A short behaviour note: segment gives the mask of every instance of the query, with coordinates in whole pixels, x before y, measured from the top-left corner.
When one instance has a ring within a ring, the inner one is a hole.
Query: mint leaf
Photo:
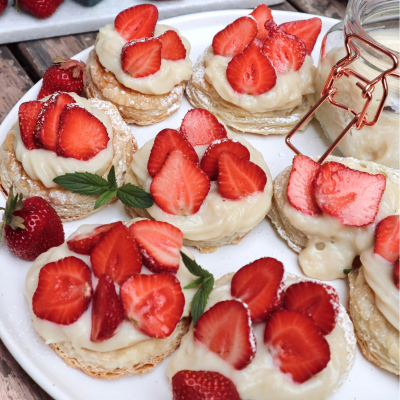
[[[154,201],[150,194],[140,187],[128,183],[118,188],[117,195],[118,199],[120,199],[122,203],[130,207],[145,209],[151,207],[154,203]]]
[[[74,173],[68,173],[62,176],[57,177],[53,179],[54,182],[62,187],[75,193],[78,193],[84,195],[99,195],[104,193],[109,190],[109,183],[105,179],[98,175],[86,172],[76,172]]]
[[[201,316],[204,312],[209,296],[213,288],[214,284],[214,280],[213,276],[209,276],[211,277],[206,278],[201,286],[198,290],[193,298],[191,305],[191,313],[194,327]]]
[[[110,170],[107,177],[108,182],[111,189],[116,190],[118,189],[118,186],[116,181],[115,170],[114,165],[113,165]]]
[[[184,289],[190,289],[198,287],[199,285],[203,283],[204,279],[204,278],[201,277],[197,279],[192,282],[183,288]]]
[[[183,261],[190,273],[196,276],[206,278],[213,275],[210,272],[204,269],[200,266],[193,260],[184,253],[180,252]]]
[[[95,210],[108,202],[116,195],[117,191],[118,190],[113,190],[115,191],[108,191],[102,194],[97,200],[94,207]]]
[[[353,270],[351,269],[344,269],[343,272],[346,276],[348,274]]]

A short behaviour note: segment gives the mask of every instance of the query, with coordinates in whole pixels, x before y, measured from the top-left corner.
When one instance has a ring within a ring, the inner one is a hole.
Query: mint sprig
[[[53,181],[60,186],[75,193],[90,196],[99,196],[93,209],[97,209],[111,200],[115,195],[124,204],[131,207],[143,209],[151,207],[154,203],[154,201],[150,194],[140,187],[129,183],[119,187],[117,185],[114,166],[112,166],[107,176],[107,180],[98,175],[87,172],[80,172],[70,173],[54,178]]]
[[[191,307],[191,313],[193,322],[193,326],[195,326],[198,320],[204,312],[209,296],[213,288],[214,284],[214,278],[212,274],[208,271],[204,269],[200,266],[197,263],[182,252],[180,252],[182,258],[185,265],[190,273],[198,277],[197,279],[196,279],[188,285],[183,288],[186,289],[190,289],[194,288],[199,287],[195,295],[192,300]]]
[[[344,269],[343,272],[346,276],[348,274],[353,270],[351,269]]]

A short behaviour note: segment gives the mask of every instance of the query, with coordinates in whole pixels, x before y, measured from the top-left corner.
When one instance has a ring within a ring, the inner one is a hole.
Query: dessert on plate
[[[192,72],[190,56],[190,43],[174,28],[167,25],[157,24],[158,16],[158,9],[153,4],[141,4],[125,10],[118,14],[114,22],[106,25],[100,29],[93,49],[90,53],[86,64],[87,72],[87,83],[85,90],[88,97],[111,101],[116,106],[126,122],[141,125],[149,125],[162,121],[174,112],[179,109],[186,83]]]

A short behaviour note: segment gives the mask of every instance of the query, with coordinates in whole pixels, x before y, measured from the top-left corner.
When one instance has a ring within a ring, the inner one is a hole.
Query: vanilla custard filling
[[[272,188],[272,179],[268,167],[261,154],[244,139],[228,131],[228,137],[243,144],[250,151],[250,160],[264,170],[268,179],[263,192],[254,194],[239,200],[224,199],[219,192],[217,181],[213,181],[209,192],[198,212],[188,216],[177,216],[166,213],[156,203],[146,210],[155,220],[167,222],[179,228],[183,233],[185,239],[192,240],[218,240],[236,233],[247,233],[264,218],[271,206]],[[140,186],[149,192],[152,179],[147,170],[147,165],[154,140],[150,140],[134,154],[131,168]],[[208,145],[194,146],[200,161]]]
[[[227,67],[232,58],[218,55],[215,55],[212,46],[210,46],[204,58],[205,70],[205,78],[215,89],[223,99],[241,108],[253,113],[259,113],[276,110],[292,109],[301,104],[303,100],[303,96],[314,93],[314,80],[316,71],[311,56],[306,56],[303,64],[298,71],[291,71],[284,74],[277,74],[277,78],[276,85],[269,91],[260,95],[241,94],[235,91],[230,85],[227,79],[226,72]]]
[[[81,259],[90,267],[90,256],[80,255],[69,250],[66,242],[60,246],[52,248],[39,256],[29,270],[27,274],[25,285],[25,290],[31,313],[31,318],[34,326],[39,335],[46,341],[46,344],[65,342],[69,342],[76,350],[83,349],[91,350],[99,352],[106,352],[121,349],[146,341],[159,341],[164,339],[153,339],[134,327],[130,322],[124,320],[115,335],[104,342],[97,343],[90,341],[92,302],[89,307],[77,321],[70,325],[61,325],[36,317],[33,311],[32,304],[32,299],[37,287],[40,269],[48,263],[56,261],[69,256],[73,256]],[[181,260],[179,268],[176,277],[180,282],[182,288],[190,283],[196,278],[187,269]],[[197,289],[182,289],[185,299],[185,305],[182,317],[187,317],[189,314],[191,301]],[[77,235],[93,230],[97,225],[81,225],[67,240]],[[93,293],[97,285],[98,279],[92,275]],[[187,249],[182,248],[183,252],[192,258],[193,256]],[[141,274],[149,274],[150,272],[143,266]],[[115,285],[118,293],[119,293],[119,285]]]
[[[346,314],[344,308],[340,305],[339,318],[344,318],[345,323],[341,327],[338,322],[333,331],[325,337],[329,344],[331,355],[331,359],[326,368],[301,385],[293,382],[289,374],[282,373],[278,367],[274,365],[272,356],[263,339],[265,327],[265,323],[253,324],[253,330],[256,338],[257,348],[255,356],[248,366],[241,370],[237,370],[227,362],[214,353],[210,351],[202,344],[195,341],[193,334],[193,325],[191,325],[189,332],[184,336],[178,351],[174,354],[167,367],[167,375],[170,380],[179,370],[202,370],[219,372],[234,382],[242,400],[323,400],[333,393],[346,377],[354,361],[355,341],[351,323]],[[231,300],[230,283],[212,290],[206,309],[207,310],[220,301]],[[292,277],[288,277],[286,281],[287,286],[297,281]]]
[[[178,84],[189,79],[192,73],[192,63],[189,57],[191,47],[189,41],[181,35],[179,35],[187,51],[185,59],[176,61],[162,59],[160,70],[153,74],[142,78],[134,78],[122,70],[121,63],[121,54],[122,48],[127,42],[115,29],[113,23],[106,25],[100,29],[95,45],[95,49],[100,62],[105,69],[112,72],[120,83],[129,88],[144,94],[148,94],[159,95],[168,93]],[[154,33],[154,37],[161,36],[166,30],[174,30],[179,34],[178,30],[170,26],[157,24]]]
[[[19,124],[17,123],[14,130],[14,149],[17,160],[21,162],[24,170],[31,179],[42,182],[46,188],[59,187],[52,179],[69,173],[80,172],[90,172],[101,176],[107,169],[113,158],[113,131],[109,116],[100,110],[90,105],[89,101],[73,93],[67,93],[74,98],[77,103],[95,116],[105,125],[110,140],[108,142],[107,147],[91,159],[86,161],[63,157],[59,156],[54,152],[44,149],[27,150],[21,138]]]

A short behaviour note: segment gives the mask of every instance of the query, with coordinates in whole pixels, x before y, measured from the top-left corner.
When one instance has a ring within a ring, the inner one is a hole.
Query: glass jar
[[[399,59],[399,0],[350,0],[347,7],[345,20],[332,27],[323,39],[317,72],[316,83],[316,101],[318,100],[327,78],[332,67],[346,55],[344,45],[345,35],[356,34],[384,47]],[[388,95],[380,118],[375,126],[365,126],[358,131],[354,126],[344,138],[336,149],[342,156],[353,157],[362,160],[373,161],[399,170],[400,164],[399,144],[400,128],[399,101],[400,79],[391,76],[387,78],[388,88]],[[355,44],[360,54],[359,58],[347,67],[371,80],[394,65],[392,61],[382,53],[375,50],[370,46],[358,40]],[[330,141],[335,140],[354,116],[350,113],[326,102],[316,111],[316,116]],[[362,98],[360,88],[355,85],[359,80],[354,77],[348,78],[344,76],[335,81],[334,86],[339,90],[335,100],[352,108],[358,112],[362,110],[366,100]],[[377,84],[373,93],[373,100],[368,109],[369,120],[373,119],[377,110],[383,91],[381,84]]]

